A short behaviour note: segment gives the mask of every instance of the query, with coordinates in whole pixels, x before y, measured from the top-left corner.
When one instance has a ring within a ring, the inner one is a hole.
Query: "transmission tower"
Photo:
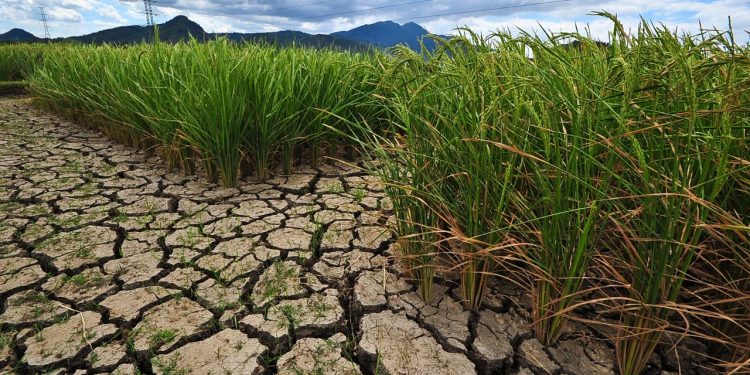
[[[146,16],[147,26],[154,26],[154,15],[152,7],[152,5],[154,1],[152,0],[143,0],[144,6],[144,12]]]
[[[44,7],[39,7],[40,11],[41,19],[43,23],[44,31],[46,40],[47,39],[51,39],[51,38],[47,22],[47,16],[44,10]]]

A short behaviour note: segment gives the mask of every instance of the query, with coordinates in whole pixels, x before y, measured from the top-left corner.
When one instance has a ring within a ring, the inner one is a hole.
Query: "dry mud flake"
[[[128,363],[127,364],[123,364],[118,366],[117,368],[112,371],[111,375],[138,375],[142,373],[132,364]]]
[[[382,256],[358,250],[342,251],[327,252],[322,255],[318,262],[313,265],[313,270],[331,283],[340,284],[346,281],[345,275],[356,275],[365,270],[369,270],[383,267],[385,260]]]
[[[18,230],[15,223],[10,221],[14,219],[5,219],[0,215],[0,221],[3,224],[0,224],[0,243],[9,242],[13,240],[15,234]],[[17,226],[20,227],[26,224],[26,220],[22,218],[23,222],[22,223],[18,223]]]
[[[205,374],[259,374],[264,370],[260,362],[261,355],[268,349],[256,339],[249,338],[242,332],[231,329],[226,329],[204,340],[188,344],[168,354],[158,356],[152,359],[152,366],[156,374],[173,374],[182,373]]]
[[[187,228],[174,231],[165,238],[166,245],[170,247],[182,247],[191,248],[197,250],[205,250],[213,243],[213,239],[202,234],[198,227],[187,227]]]
[[[567,340],[559,343],[554,347],[550,348],[549,351],[554,359],[559,363],[564,371],[570,373],[576,373],[584,375],[614,375],[612,358],[615,354],[601,342],[591,341],[584,343],[573,340]]]
[[[85,213],[81,214],[77,212],[65,212],[50,218],[50,221],[55,224],[66,230],[80,226],[89,225],[96,222],[104,220],[108,217],[108,211],[99,211],[101,212]]]
[[[125,359],[127,355],[126,348],[123,344],[117,342],[113,342],[108,344],[97,347],[88,355],[86,360],[88,364],[92,369],[97,370],[110,369],[115,367],[119,363]]]
[[[5,310],[0,317],[0,322],[14,325],[51,322],[70,311],[57,301],[52,301],[43,293],[36,291],[26,291],[14,295],[8,298],[5,303]]]
[[[235,259],[227,258],[217,254],[215,254],[200,258],[196,265],[198,267],[208,271],[208,274],[223,280],[232,280],[240,276],[249,274],[259,270],[263,264],[258,261],[251,255],[246,256],[240,259]]]
[[[305,291],[301,281],[301,267],[295,263],[288,260],[283,262],[277,262],[268,267],[260,277],[253,289],[251,296],[254,305],[260,307],[264,306],[269,302],[277,298],[286,297],[290,298],[302,295]]]
[[[159,249],[150,245],[146,242],[135,240],[125,240],[120,248],[119,253],[124,259],[131,256],[157,251]]]
[[[264,262],[270,259],[279,257],[281,253],[277,250],[269,249],[263,246],[258,246],[254,244],[254,240],[250,238],[238,238],[231,240],[222,242],[213,250],[211,254],[200,258],[196,264],[199,268],[205,269],[210,274],[225,280],[232,280],[238,277],[249,274],[260,270]]]
[[[152,252],[144,253],[118,259],[112,260],[104,264],[104,269],[106,273],[115,277],[124,283],[123,287],[130,287],[137,284],[146,282],[160,273],[162,269],[157,267],[163,255],[161,251],[154,251]]]
[[[268,182],[278,185],[278,188],[284,191],[299,194],[307,192],[312,185],[312,183],[316,176],[315,174],[307,174],[297,173],[284,177],[276,177]]]
[[[24,257],[11,257],[7,258],[0,258],[0,294],[38,282],[43,279],[46,275],[35,259]]]
[[[14,354],[10,345],[5,343],[0,349],[0,375],[12,374],[10,366],[6,366],[14,359]],[[13,334],[11,333],[4,333],[7,334]]]
[[[240,194],[239,189],[235,188],[219,187],[215,187],[203,193],[203,197],[204,197],[210,200],[224,200]]]
[[[162,213],[154,216],[153,221],[148,225],[152,229],[166,229],[170,227],[174,223],[182,217],[176,213]]]
[[[301,229],[291,228],[281,228],[274,231],[269,234],[267,240],[270,245],[276,248],[287,250],[310,250],[312,235]]]
[[[258,219],[264,216],[271,214],[275,212],[265,201],[261,200],[251,200],[247,201],[244,201],[240,203],[238,208],[233,209],[232,212],[236,215],[253,219]]]
[[[451,347],[466,353],[466,348],[465,343],[469,336],[469,311],[463,309],[460,303],[444,294],[436,306],[430,305],[426,305],[419,311],[425,324],[431,326],[442,339]]]
[[[239,258],[249,254],[251,254],[260,261],[265,261],[272,258],[278,257],[281,253],[277,250],[271,250],[256,244],[256,239],[244,237],[225,241],[220,243],[213,249],[212,253],[216,253],[235,258]]]
[[[391,237],[391,232],[387,227],[381,226],[363,226],[356,229],[359,238],[354,240],[354,246],[375,250],[381,248]]]
[[[108,310],[110,315],[110,319],[121,320],[125,322],[130,322],[136,319],[142,309],[148,305],[152,304],[171,295],[174,295],[180,291],[173,289],[169,289],[158,286],[151,286],[142,288],[122,291],[103,300],[100,305]]]
[[[99,205],[110,203],[109,199],[105,197],[99,196],[88,196],[90,197],[74,198],[65,198],[61,199],[56,202],[59,208],[63,211],[80,210],[90,208]]]
[[[138,351],[153,350],[168,350],[178,344],[181,339],[198,333],[204,325],[210,322],[213,315],[196,303],[186,298],[179,298],[170,300],[147,311],[140,322],[134,327],[134,349]]]
[[[334,289],[328,289],[321,293],[315,293],[307,298],[281,302],[270,307],[266,318],[261,315],[251,315],[247,317],[242,322],[270,335],[277,339],[293,332],[299,336],[319,335],[323,333],[331,333],[337,330],[343,323],[344,311],[338,300],[339,292]]]
[[[160,282],[171,285],[175,286],[182,289],[190,289],[193,285],[201,280],[206,277],[204,274],[190,267],[186,268],[179,268],[173,271],[169,274],[160,280]]]
[[[140,215],[151,214],[168,211],[170,199],[151,196],[143,196],[141,197],[135,197],[136,201],[133,203],[127,206],[119,208],[120,212],[126,215]]]
[[[325,251],[332,250],[342,250],[347,251],[350,247],[350,243],[355,239],[349,222],[336,221],[332,223],[322,236],[320,246],[321,250]]]
[[[24,232],[21,236],[21,240],[27,243],[32,244],[54,232],[54,228],[46,223],[46,220],[40,220],[35,223],[29,224]]]
[[[145,231],[132,231],[127,233],[127,240],[123,243],[122,254],[124,256],[134,255],[138,253],[144,253],[159,248],[159,240],[167,235],[167,231],[163,230],[147,230]],[[131,240],[134,242],[140,242],[142,245],[131,244],[134,248],[130,251],[126,251],[125,246]]]
[[[59,297],[77,304],[85,304],[94,301],[103,295],[108,294],[117,289],[112,276],[102,274],[99,268],[93,267],[85,270],[71,277],[64,274],[59,275],[52,278],[42,285],[43,289]]]
[[[117,235],[111,228],[96,226],[89,226],[72,232],[62,233],[51,238],[40,245],[34,252],[52,258],[52,264],[57,268],[61,270],[71,270],[86,266],[95,265],[101,258],[114,257],[114,246]]]
[[[348,375],[357,375],[361,374],[358,365],[341,356],[342,344],[346,341],[346,337],[340,333],[328,339],[308,338],[301,339],[297,341],[289,352],[280,357],[277,363],[278,375],[315,374]]]
[[[289,333],[289,321],[285,315],[271,311],[269,311],[268,317],[261,314],[251,314],[244,317],[239,323],[245,329],[251,332],[260,332],[264,335],[268,336],[272,339],[274,343],[282,343],[287,337]]]
[[[238,279],[228,284],[222,283],[213,278],[209,278],[196,286],[196,293],[197,297],[206,303],[212,308],[223,310],[236,307],[240,303],[240,299],[242,295],[243,289],[249,279]]]
[[[371,363],[371,371],[391,374],[417,375],[458,374],[476,374],[475,365],[463,354],[446,352],[432,336],[415,322],[409,319],[404,315],[386,311],[367,315],[362,318],[361,326],[362,336],[358,344],[358,351],[369,359]],[[379,369],[374,368],[379,365]]]
[[[204,205],[194,206],[190,205],[184,209],[194,213],[185,213],[185,216],[176,222],[173,226],[173,228],[178,229],[182,229],[186,228],[190,226],[203,226],[216,219],[209,213],[208,209],[209,205]],[[183,199],[181,202],[186,200]],[[178,210],[183,211],[178,208]]]
[[[543,346],[535,337],[522,342],[518,349],[518,353],[521,359],[521,364],[524,364],[540,373],[551,374],[556,374],[559,370],[559,366],[551,360],[545,351]]]
[[[239,218],[235,217],[228,217],[219,220],[210,224],[206,225],[203,230],[205,234],[219,237],[224,238],[228,238],[236,236],[241,227],[243,223]]]
[[[355,282],[354,292],[355,304],[358,310],[368,311],[378,307],[386,305],[387,302],[386,295],[402,293],[411,289],[410,285],[390,272],[380,271],[368,271],[362,272]]]
[[[353,198],[350,198],[339,195],[325,194],[317,201],[323,205],[328,209],[340,211],[340,212],[355,213],[362,211],[362,207],[355,203]]]
[[[17,257],[22,256],[26,251],[22,249],[16,244],[9,244],[7,245],[0,245],[0,259],[6,258]],[[0,270],[0,281],[4,280],[1,276],[7,272],[13,273],[16,269],[12,270]]]
[[[101,315],[89,311],[71,316],[67,321],[46,328],[25,340],[26,350],[24,359],[30,367],[42,367],[63,361],[73,360],[80,353],[88,349],[90,345],[94,345],[102,339],[115,333],[117,329],[113,324],[101,324]]]
[[[498,313],[486,310],[481,312],[477,328],[477,336],[472,345],[472,350],[483,364],[491,369],[499,369],[512,363],[514,351],[511,342],[515,340],[516,338],[529,332],[525,322],[519,317],[510,313]]]
[[[355,216],[351,213],[340,212],[333,210],[323,210],[315,213],[313,217],[315,222],[327,225],[337,222],[345,226],[350,229],[356,224]]]

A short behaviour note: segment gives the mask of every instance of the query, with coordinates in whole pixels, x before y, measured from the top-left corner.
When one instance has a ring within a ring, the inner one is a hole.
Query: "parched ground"
[[[33,109],[27,99],[0,98],[0,373],[231,374],[279,373],[286,374],[350,374],[369,373],[412,374],[533,373],[613,374],[612,349],[592,334],[578,333],[547,350],[534,339],[525,323],[524,292],[515,289],[493,290],[483,311],[475,315],[463,310],[452,288],[438,286],[434,304],[424,305],[390,259],[393,238],[386,228],[391,204],[376,182],[346,165],[329,165],[260,183],[246,180],[236,188],[226,189],[166,170],[160,161],[128,147],[116,145],[99,134]]]

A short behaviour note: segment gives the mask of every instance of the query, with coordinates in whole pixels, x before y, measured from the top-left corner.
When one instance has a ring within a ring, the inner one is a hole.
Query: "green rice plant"
[[[519,212],[527,225],[522,235],[530,244],[520,253],[532,276],[533,323],[537,338],[546,345],[552,344],[563,332],[569,311],[574,308],[582,293],[581,288],[602,228],[597,223],[600,214],[598,201],[607,199],[607,187],[610,182],[615,159],[606,146],[596,140],[609,132],[606,124],[612,114],[604,98],[609,94],[606,84],[608,77],[607,64],[608,54],[589,38],[575,34],[563,34],[555,36],[547,34],[545,39],[524,34],[522,42],[533,53],[534,61],[521,73],[527,76],[514,78],[510,81],[526,80],[524,87],[516,86],[511,91],[525,91],[516,95],[512,102],[528,102],[522,116],[533,124],[529,129],[530,142],[526,151],[533,154],[524,166],[530,177],[526,191],[528,206]],[[583,48],[568,48],[562,42],[574,39]],[[524,55],[516,53],[513,58],[523,62]],[[520,53],[524,49],[514,48]]]
[[[405,149],[404,140],[401,135],[389,133],[380,134],[373,125],[365,121],[347,122],[351,129],[331,129],[343,136],[348,136],[361,149],[363,156],[367,162],[366,167],[369,172],[385,183],[384,190],[393,203],[393,213],[396,219],[394,229],[398,239],[397,243],[400,260],[409,276],[418,282],[418,290],[421,297],[428,302],[432,301],[433,280],[436,272],[437,244],[437,229],[439,225],[438,214],[429,207],[428,200],[434,200],[429,194],[429,181],[424,179],[427,175],[423,172],[431,165],[424,155],[410,152]]]
[[[52,108],[71,115],[117,140],[159,152],[170,167],[179,167],[192,174],[196,160],[200,162],[209,181],[221,180],[224,185],[232,186],[249,171],[243,166],[251,164],[260,180],[268,178],[273,164],[281,157],[286,173],[290,171],[295,151],[308,147],[317,155],[323,140],[332,145],[347,141],[327,130],[343,118],[370,114],[361,103],[375,90],[373,65],[369,63],[373,55],[254,45],[239,46],[222,39],[205,43],[194,41],[172,45],[158,42],[127,47],[97,46],[64,46],[46,53],[51,57],[30,79],[33,93]],[[320,158],[313,156],[313,165]]]
[[[186,104],[179,107],[177,118],[180,125],[180,134],[199,155],[208,179],[213,181],[219,178],[224,186],[234,186],[240,176],[240,166],[243,156],[242,146],[247,132],[252,129],[247,127],[247,118],[250,111],[247,100],[250,88],[243,83],[246,73],[242,70],[247,59],[256,57],[249,51],[240,54],[226,39],[201,45],[195,39],[187,46],[187,57],[192,63],[190,68],[175,72],[177,86],[173,86],[173,94],[176,98],[181,92]]]
[[[143,45],[137,55],[129,54],[129,63],[124,65],[119,78],[111,80],[124,90],[115,92],[119,93],[118,103],[125,103],[124,111],[136,116],[128,125],[141,124],[139,128],[146,138],[147,147],[155,148],[170,168],[180,167],[187,175],[194,172],[194,149],[183,135],[181,120],[181,107],[174,102],[183,96],[186,89],[180,79],[195,72],[187,55],[191,51],[184,45],[171,46],[157,42],[151,45]]]
[[[613,44],[621,64],[616,68],[622,77],[619,121],[621,128],[614,147],[621,153],[626,176],[618,180],[617,188],[623,193],[619,213],[611,218],[620,236],[613,245],[622,261],[615,277],[626,282],[628,303],[621,307],[622,333],[615,341],[619,369],[622,374],[639,374],[645,366],[663,331],[669,327],[668,319],[681,293],[684,281],[695,259],[707,245],[704,226],[720,212],[712,202],[722,190],[730,172],[728,161],[733,141],[733,126],[747,126],[747,120],[739,117],[732,103],[733,96],[743,93],[747,76],[736,82],[731,66],[737,61],[731,57],[734,46],[723,43],[723,34],[705,36],[700,41],[687,36],[680,38],[666,28],[652,26],[644,22],[633,37],[623,35],[621,25],[615,21],[618,38]]]
[[[425,161],[419,154],[412,157],[402,157],[406,155],[384,153],[385,149],[379,149],[378,168],[372,168],[388,183],[385,188],[388,195],[393,202],[396,221],[395,229],[398,236],[398,248],[403,265],[412,278],[418,282],[418,290],[421,297],[428,303],[432,301],[433,282],[437,267],[438,231],[439,225],[438,214],[427,205],[427,201],[433,199],[427,194],[429,181],[419,181],[420,173],[413,173],[425,167],[421,162]]]
[[[442,234],[435,248],[444,248],[444,260],[461,271],[461,293],[467,308],[478,309],[487,281],[494,268],[493,255],[500,247],[507,245],[512,201],[516,196],[516,186],[521,155],[506,145],[513,145],[525,140],[524,124],[505,123],[497,105],[499,92],[493,88],[497,83],[494,55],[484,53],[490,49],[478,35],[467,33],[468,37],[458,38],[446,43],[434,54],[419,55],[403,49],[396,50],[396,60],[390,74],[394,74],[393,84],[403,89],[394,89],[390,105],[393,109],[394,127],[404,140],[394,151],[404,161],[396,164],[407,169],[396,174],[408,182],[408,188],[393,204],[398,205],[406,199],[409,208],[404,211],[405,229],[420,229],[410,234],[421,236],[427,233]],[[410,245],[404,257],[422,259],[419,264],[428,264],[433,252],[430,248],[415,251]]]
[[[45,45],[19,44],[6,44],[0,46],[0,81],[19,81],[23,80],[33,72],[34,68],[42,64],[45,51],[55,48],[53,46]]]
[[[262,50],[252,58],[253,64],[248,64],[245,84],[250,92],[249,98],[251,108],[249,121],[251,128],[245,136],[244,143],[252,155],[257,176],[260,180],[268,179],[270,172],[270,160],[290,134],[286,132],[291,128],[296,108],[289,105],[293,98],[294,92],[287,86],[290,82],[281,67],[295,57],[288,54],[282,54],[277,61],[273,50]],[[292,130],[291,138],[297,137]]]

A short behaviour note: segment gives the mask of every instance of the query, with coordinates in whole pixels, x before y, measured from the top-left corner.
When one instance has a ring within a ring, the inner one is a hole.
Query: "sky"
[[[726,30],[731,16],[735,37],[741,44],[750,41],[750,0],[631,0],[623,1],[601,0],[322,0],[159,0],[153,4],[157,22],[164,22],[178,15],[184,15],[198,23],[208,32],[263,32],[285,30],[298,30],[310,33],[329,33],[383,20],[392,20],[400,23],[417,22],[433,33],[450,34],[458,27],[467,26],[477,32],[486,33],[498,30],[540,32],[542,28],[553,32],[583,30],[588,29],[592,36],[605,41],[613,23],[603,18],[591,15],[593,11],[604,10],[616,14],[627,28],[634,28],[642,17],[656,23],[661,23],[681,32],[698,33],[702,27]],[[48,16],[51,37],[75,36],[122,25],[146,24],[142,0],[0,0],[0,34],[12,28],[22,28],[38,36],[44,35],[39,6],[43,6]]]

